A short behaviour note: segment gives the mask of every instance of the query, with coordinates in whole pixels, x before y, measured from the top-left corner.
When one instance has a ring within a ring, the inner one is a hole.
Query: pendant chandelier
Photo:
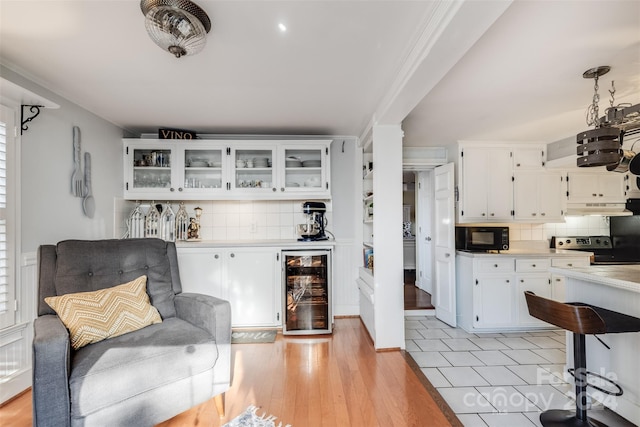
[[[196,4],[188,0],[141,0],[140,7],[145,17],[145,27],[150,37],[158,46],[179,58],[188,55],[193,55],[202,50],[206,42],[206,34],[211,30],[211,22],[207,14]]]
[[[584,167],[607,166],[608,170],[619,170],[619,164],[629,156],[622,147],[624,137],[640,133],[640,105],[622,104],[614,105],[615,86],[613,81],[609,92],[611,96],[610,106],[602,117],[599,116],[599,106],[598,81],[599,77],[609,72],[612,67],[606,66],[600,66],[583,72],[583,78],[594,79],[594,93],[592,102],[587,109],[586,124],[595,128],[577,134],[577,166]]]

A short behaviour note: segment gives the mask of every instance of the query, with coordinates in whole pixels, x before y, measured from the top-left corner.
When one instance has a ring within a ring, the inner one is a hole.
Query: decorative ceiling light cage
[[[640,133],[640,105],[622,104],[615,105],[615,86],[613,81],[609,92],[611,96],[610,107],[606,109],[604,117],[599,116],[599,105],[598,83],[599,77],[609,72],[612,67],[606,66],[600,66],[583,72],[583,78],[594,79],[594,93],[592,102],[587,109],[586,118],[586,124],[595,128],[577,134],[577,166],[584,167],[606,166],[609,171],[626,172],[626,168],[619,167],[623,162],[627,165],[635,153],[622,149],[624,137]]]
[[[140,7],[145,17],[145,27],[152,40],[159,46],[179,58],[188,55],[193,55],[202,50],[206,42],[206,34],[211,30],[211,22],[206,12],[194,3],[188,0],[141,0]]]

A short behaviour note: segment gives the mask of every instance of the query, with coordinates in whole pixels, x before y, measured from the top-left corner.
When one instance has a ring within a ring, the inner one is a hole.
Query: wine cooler
[[[331,250],[312,250],[310,251],[286,251],[282,253],[283,265],[285,319],[284,317],[283,334],[296,334],[300,335],[317,334],[331,334],[332,326],[331,293]]]

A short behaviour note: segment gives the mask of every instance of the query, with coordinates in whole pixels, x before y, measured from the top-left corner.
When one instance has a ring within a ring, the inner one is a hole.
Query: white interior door
[[[435,304],[436,317],[451,326],[456,326],[456,295],[455,272],[455,242],[454,238],[455,222],[454,199],[454,166],[452,162],[435,168],[434,181],[435,204],[434,209],[434,226],[435,266],[435,287],[432,297]]]
[[[430,294],[433,294],[433,266],[434,262],[433,251],[433,241],[432,236],[433,228],[432,224],[433,212],[433,170],[429,171],[420,171],[416,173],[416,209],[415,213],[416,227],[416,282],[419,288]]]

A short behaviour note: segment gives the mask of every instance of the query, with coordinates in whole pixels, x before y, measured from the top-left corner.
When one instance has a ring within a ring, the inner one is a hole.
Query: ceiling
[[[406,146],[439,146],[461,139],[540,140],[549,142],[584,131],[584,114],[593,94],[593,81],[580,77],[587,68],[609,64],[613,70],[600,80],[601,111],[608,105],[610,81],[616,80],[616,101],[640,102],[640,0],[569,1],[479,0],[458,1],[398,0],[195,1],[210,15],[213,25],[204,50],[195,56],[177,59],[159,48],[147,37],[138,0],[0,0],[0,63],[132,133],[155,133],[160,126],[188,129],[203,133],[246,133],[363,135],[370,124],[403,121]],[[277,29],[280,22],[287,26],[286,33]]]

